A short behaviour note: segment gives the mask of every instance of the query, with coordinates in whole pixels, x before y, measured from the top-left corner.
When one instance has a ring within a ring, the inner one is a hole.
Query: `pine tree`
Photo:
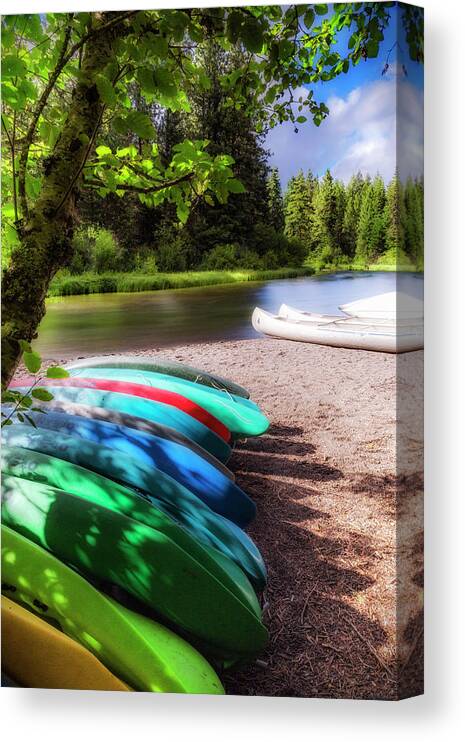
[[[385,219],[386,238],[385,240],[386,252],[390,253],[396,262],[402,259],[402,256],[405,251],[405,230],[406,216],[402,185],[397,171],[389,184],[386,193],[386,200],[384,213]]]
[[[196,63],[203,66],[211,82],[208,90],[192,89],[187,92],[192,113],[187,117],[191,138],[207,139],[210,143],[208,148],[211,155],[229,153],[235,160],[233,167],[236,176],[245,186],[246,192],[229,198],[226,204],[207,205],[202,202],[190,217],[187,228],[193,242],[198,250],[200,259],[204,252],[219,244],[232,243],[248,246],[253,240],[254,231],[259,224],[269,224],[269,215],[267,181],[269,173],[268,154],[263,145],[265,134],[257,134],[254,122],[242,109],[237,109],[231,105],[221,83],[221,78],[243,64],[242,52],[226,53],[218,43],[211,41],[196,50]]]
[[[358,226],[359,222],[362,197],[365,181],[361,173],[359,172],[351,177],[345,190],[345,196],[346,196],[343,222],[342,241],[341,245],[342,251],[348,258],[353,258],[356,250]]]
[[[278,168],[273,168],[267,184],[268,190],[268,202],[270,217],[270,223],[278,233],[284,232],[284,207]]]
[[[415,182],[409,177],[405,185],[404,191],[405,213],[405,249],[408,256],[416,265],[421,265],[423,260],[423,241],[424,237],[423,232],[422,184]]]
[[[329,263],[336,259],[340,256],[340,244],[343,222],[343,204],[344,200],[341,196],[341,188],[335,182],[329,170],[327,170],[314,193],[312,225],[313,251],[318,253],[321,260]]]
[[[365,264],[368,262],[370,255],[373,212],[373,190],[371,180],[366,179],[361,193],[359,217],[357,227],[356,247],[355,256],[356,261]]]
[[[285,232],[286,236],[292,239],[297,239],[309,249],[311,245],[311,222],[312,204],[307,181],[301,169],[298,174],[289,181],[285,199]]]
[[[384,182],[378,174],[372,184],[372,223],[370,245],[369,256],[370,260],[375,259],[381,255],[385,248],[385,223],[384,214],[386,198]]]

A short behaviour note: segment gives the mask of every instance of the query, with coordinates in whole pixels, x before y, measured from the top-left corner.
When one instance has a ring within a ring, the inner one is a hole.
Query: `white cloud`
[[[400,76],[396,67],[383,78],[354,89],[345,97],[332,96],[326,101],[331,113],[318,129],[311,121],[299,128],[299,134],[294,133],[294,125],[284,124],[271,130],[267,138],[267,147],[272,151],[271,164],[279,166],[283,184],[301,168],[321,175],[328,166],[336,177],[346,181],[359,170],[363,173],[373,175],[379,172],[387,181],[391,178],[397,163],[402,177],[420,175],[423,171],[423,94],[406,79]]]

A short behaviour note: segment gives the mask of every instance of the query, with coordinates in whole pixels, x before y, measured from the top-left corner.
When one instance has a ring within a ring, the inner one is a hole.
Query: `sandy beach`
[[[421,691],[422,611],[422,421],[421,414],[423,353],[417,352],[397,356],[267,339],[256,339],[192,345],[140,351],[140,356],[156,352],[228,377],[247,387],[272,423],[266,436],[239,443],[229,463],[241,487],[256,501],[258,513],[250,532],[263,554],[269,573],[269,585],[263,597],[264,619],[270,633],[269,647],[254,665],[222,675],[228,694],[393,699]]]

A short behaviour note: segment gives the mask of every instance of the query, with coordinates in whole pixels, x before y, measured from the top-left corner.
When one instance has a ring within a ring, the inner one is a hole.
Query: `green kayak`
[[[2,593],[59,625],[64,632],[91,651],[102,663],[136,690],[158,692],[220,694],[224,693],[221,683],[211,666],[194,648],[167,628],[122,606],[97,590],[82,577],[46,551],[2,524]]]
[[[104,368],[108,367],[158,372],[197,383],[201,385],[227,391],[243,398],[249,398],[249,392],[244,388],[230,380],[194,367],[189,366],[157,354],[148,357],[131,355],[100,356],[81,359],[66,365],[66,369],[91,368]]]
[[[172,624],[209,647],[214,656],[227,662],[255,656],[264,648],[268,635],[259,617],[219,580],[164,532],[84,498],[44,484],[7,475],[2,480],[2,516],[3,522],[50,551],[65,562],[94,578],[117,585],[162,616]]]
[[[99,474],[67,461],[43,453],[21,448],[2,446],[1,455],[1,469],[3,474],[51,486],[84,499],[93,504],[99,505],[121,515],[127,516],[164,534],[200,564],[213,576],[230,590],[248,608],[260,618],[260,607],[253,588],[241,569],[229,558],[215,549],[201,543],[180,526],[169,514],[137,495],[134,491]]]
[[[193,382],[150,371],[119,368],[91,368],[68,369],[72,378],[103,379],[137,384],[177,393],[188,399],[203,408],[228,428],[234,438],[259,436],[269,428],[269,421],[256,404],[250,400],[231,394],[230,392],[202,386]],[[67,379],[67,385],[72,383]]]

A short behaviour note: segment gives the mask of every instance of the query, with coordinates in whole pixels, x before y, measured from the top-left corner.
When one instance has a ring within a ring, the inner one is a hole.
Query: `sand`
[[[257,518],[249,531],[264,555],[270,581],[263,597],[264,619],[271,635],[268,648],[255,664],[222,675],[228,693],[252,695],[394,699],[422,691],[422,351],[399,356],[297,343],[267,338],[191,345],[159,350],[163,354],[230,378],[247,387],[272,423],[265,437],[239,442],[229,463],[239,484],[257,503]]]

